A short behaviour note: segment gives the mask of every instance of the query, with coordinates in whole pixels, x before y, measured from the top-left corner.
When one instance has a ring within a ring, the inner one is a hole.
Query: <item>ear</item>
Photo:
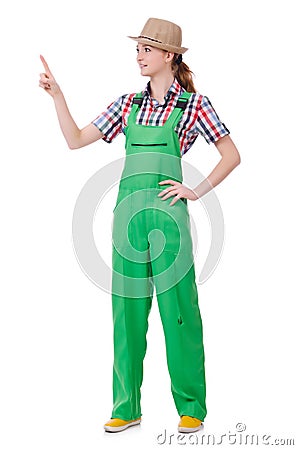
[[[166,52],[165,62],[166,61],[168,63],[172,61],[174,57],[175,53],[171,52]]]

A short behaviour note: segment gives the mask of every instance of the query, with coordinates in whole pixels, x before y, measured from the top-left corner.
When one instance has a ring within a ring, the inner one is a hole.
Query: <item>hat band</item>
[[[155,39],[153,39],[153,38],[142,35],[141,35],[139,36],[138,37],[138,38],[142,38],[147,39],[154,42],[161,43],[162,45],[162,41]]]

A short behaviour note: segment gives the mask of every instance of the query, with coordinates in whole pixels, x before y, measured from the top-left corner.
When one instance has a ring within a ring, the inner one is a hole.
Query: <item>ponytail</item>
[[[187,92],[196,93],[196,90],[193,82],[193,78],[192,77],[193,73],[190,69],[187,64],[182,61],[181,58],[179,60],[179,55],[175,54],[175,55],[172,62],[172,69],[176,78],[179,83]],[[177,62],[177,57],[178,59],[178,65]]]

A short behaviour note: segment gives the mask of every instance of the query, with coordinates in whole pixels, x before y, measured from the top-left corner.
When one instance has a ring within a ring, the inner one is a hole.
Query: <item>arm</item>
[[[40,74],[39,86],[52,96],[57,114],[59,123],[61,130],[70,149],[75,149],[83,147],[90,144],[103,137],[103,135],[100,130],[91,123],[86,126],[82,129],[79,129],[70,113],[63,94],[48,66],[44,58],[40,55],[42,61],[45,69],[45,73]]]
[[[198,186],[193,189],[198,198],[202,197],[204,195],[217,185],[241,162],[240,155],[237,149],[230,136],[226,135],[215,142],[214,144],[222,157],[220,161],[206,179],[201,182]]]

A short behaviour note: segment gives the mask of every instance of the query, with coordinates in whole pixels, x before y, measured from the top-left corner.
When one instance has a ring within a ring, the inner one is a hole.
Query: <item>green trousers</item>
[[[126,140],[126,163],[123,171],[116,205],[114,209],[112,259],[113,268],[112,289],[112,302],[114,337],[113,389],[113,408],[111,417],[132,420],[141,417],[141,388],[143,377],[143,363],[147,346],[148,317],[150,312],[155,287],[159,311],[165,338],[167,364],[171,382],[171,391],[178,414],[193,416],[203,421],[207,413],[205,401],[206,392],[202,324],[198,300],[187,199],[180,199],[172,206],[168,205],[174,197],[164,200],[157,196],[168,185],[159,185],[158,181],[170,179],[182,182],[181,157],[178,137],[174,129],[183,112],[183,106],[188,97],[186,93],[163,126],[155,127],[136,125],[136,116],[141,106],[139,94],[136,99],[125,130]],[[156,398],[156,404],[161,400]]]

